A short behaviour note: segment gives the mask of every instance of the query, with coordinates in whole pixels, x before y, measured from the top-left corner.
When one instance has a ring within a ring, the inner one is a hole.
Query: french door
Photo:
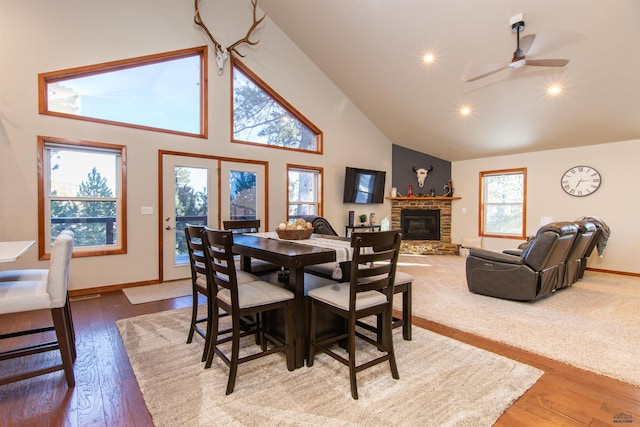
[[[169,154],[162,154],[162,217],[160,222],[162,241],[162,272],[161,277],[163,281],[175,280],[190,277],[188,253],[184,233],[184,225],[206,225],[213,228],[221,228],[222,220],[235,219],[261,219],[263,227],[266,223],[266,163],[258,163],[235,161],[213,157]]]

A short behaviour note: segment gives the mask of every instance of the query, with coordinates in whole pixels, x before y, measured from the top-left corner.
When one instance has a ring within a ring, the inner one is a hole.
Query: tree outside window
[[[43,166],[39,171],[39,200],[40,204],[39,231],[40,258],[47,258],[53,241],[62,230],[68,229],[74,232],[74,254],[91,255],[119,253],[126,253],[126,206],[124,194],[126,151],[125,147],[101,143],[81,142],[49,137],[38,137],[39,161]]]
[[[232,60],[233,81],[232,116],[233,120],[232,137],[232,142],[238,142],[265,145],[272,147],[290,149],[316,153],[322,153],[321,140],[322,132],[305,118],[239,61]]]
[[[481,185],[480,210],[481,214],[480,229],[480,235],[491,237],[525,238],[526,232],[525,226],[526,220],[526,168],[517,169],[481,172]]]

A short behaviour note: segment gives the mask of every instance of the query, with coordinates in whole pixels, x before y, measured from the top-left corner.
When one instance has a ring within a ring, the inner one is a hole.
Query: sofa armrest
[[[508,249],[503,251],[504,254],[507,254],[521,257],[523,252],[523,249]]]
[[[524,260],[519,256],[502,253],[489,250],[481,248],[469,248],[469,255],[477,258],[489,261],[511,264],[520,265],[524,264]]]

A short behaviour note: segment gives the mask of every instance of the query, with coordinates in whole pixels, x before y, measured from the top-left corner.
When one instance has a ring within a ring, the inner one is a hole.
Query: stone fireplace
[[[401,247],[401,254],[458,255],[459,245],[451,243],[451,205],[453,200],[461,199],[458,197],[388,197],[392,200],[391,223],[391,228],[402,230],[403,236]]]

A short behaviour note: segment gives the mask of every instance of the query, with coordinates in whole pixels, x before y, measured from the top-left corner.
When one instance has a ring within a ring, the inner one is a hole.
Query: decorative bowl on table
[[[280,239],[289,240],[298,240],[309,239],[313,232],[313,228],[307,228],[305,229],[276,229],[277,234]]]

